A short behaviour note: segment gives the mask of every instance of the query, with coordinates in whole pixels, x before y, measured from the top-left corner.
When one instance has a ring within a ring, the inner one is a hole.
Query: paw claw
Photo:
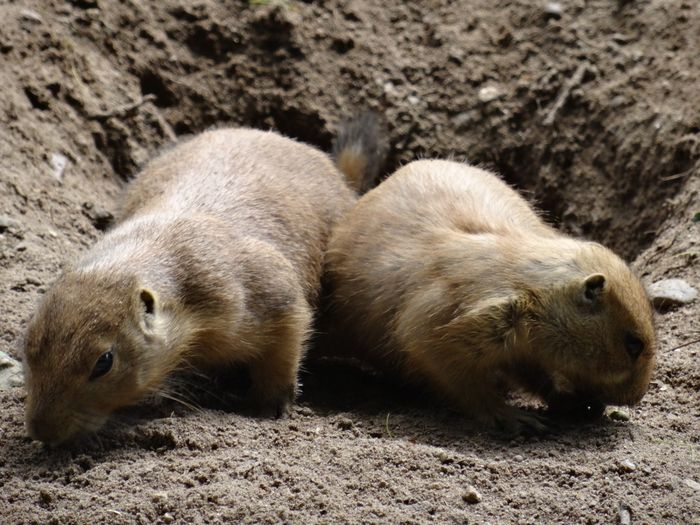
[[[292,404],[297,394],[297,386],[294,384],[275,392],[264,392],[259,389],[252,389],[247,396],[249,403],[257,413],[264,416],[278,418],[284,417],[289,414]]]
[[[546,433],[549,429],[549,420],[543,415],[515,408],[510,407],[493,416],[492,425],[498,431],[507,435],[536,435]]]

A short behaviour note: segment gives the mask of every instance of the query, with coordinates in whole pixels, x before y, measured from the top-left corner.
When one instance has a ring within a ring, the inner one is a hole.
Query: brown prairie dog
[[[334,231],[327,256],[327,273],[332,305],[327,319],[334,341],[352,341],[352,349],[377,362],[396,365],[406,376],[425,382],[489,426],[517,430],[524,426],[541,427],[538,419],[505,403],[504,389],[521,387],[555,405],[563,400],[583,399],[598,404],[635,404],[646,392],[655,360],[655,336],[650,305],[642,285],[620,258],[599,244],[569,238],[544,223],[522,197],[494,175],[478,168],[450,161],[422,160],[404,166],[361,199]]]
[[[280,413],[296,395],[297,375],[319,290],[323,255],[332,227],[357,199],[326,154],[274,133],[245,129],[223,129],[204,133],[153,159],[127,190],[119,223],[76,263],[68,268],[48,291],[30,323],[25,340],[28,397],[25,405],[29,435],[46,442],[61,442],[78,433],[98,429],[112,411],[163,389],[168,376],[176,369],[191,366],[207,369],[240,362],[249,364],[252,383],[250,397],[253,403]]]

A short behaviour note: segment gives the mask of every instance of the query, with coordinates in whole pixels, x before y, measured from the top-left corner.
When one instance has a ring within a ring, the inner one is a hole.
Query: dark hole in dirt
[[[349,37],[343,38],[334,38],[332,42],[331,47],[334,51],[340,54],[344,54],[351,50],[355,47],[355,43],[353,39]]]
[[[69,4],[70,3],[82,9],[86,9],[98,7],[98,1],[96,0],[69,0]]]
[[[326,129],[325,122],[319,114],[311,111],[305,111],[298,108],[281,108],[272,110],[271,115],[277,130],[288,136],[314,145],[325,151],[330,151],[332,136]]]
[[[215,23],[204,25],[198,23],[188,27],[188,32],[184,39],[184,43],[194,54],[219,62],[225,61],[231,53],[236,53],[242,51],[245,47],[241,41],[241,36],[225,27]],[[190,13],[189,15],[180,14],[181,17],[188,16],[191,18],[197,16]]]
[[[178,135],[188,135],[193,133],[193,129],[191,125],[187,122],[183,121],[178,121],[173,127],[174,132]]]
[[[251,23],[251,29],[255,37],[255,41],[258,47],[270,53],[283,49],[293,57],[301,57],[302,53],[295,40],[295,26],[285,10],[279,6],[274,6],[270,8],[264,8],[254,13]]]
[[[167,85],[162,77],[152,71],[145,71],[140,77],[140,88],[143,95],[151,94],[155,96],[155,105],[159,107],[171,107],[177,103],[177,98],[171,89]]]
[[[169,431],[167,429],[162,431],[160,430],[151,429],[146,431],[137,430],[134,436],[134,441],[139,447],[157,452],[161,452],[177,448],[177,442],[175,436]]]
[[[28,86],[24,88],[25,94],[30,102],[33,108],[38,109],[44,111],[49,109],[50,105],[48,101],[45,96],[33,87]]]

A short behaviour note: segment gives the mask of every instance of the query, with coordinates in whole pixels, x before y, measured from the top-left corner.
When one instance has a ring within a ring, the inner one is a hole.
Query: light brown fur
[[[364,196],[334,231],[327,256],[327,275],[332,305],[326,321],[336,346],[351,342],[347,350],[385,365],[392,364],[408,377],[424,381],[485,423],[518,431],[523,425],[540,428],[538,418],[505,404],[503,388],[522,387],[554,404],[570,395],[605,404],[633,404],[640,400],[647,388],[655,357],[655,338],[649,302],[642,285],[621,259],[599,244],[568,238],[544,223],[522,197],[489,172],[455,162],[426,160],[409,163]],[[626,349],[625,336],[634,337],[643,344],[643,352],[635,359]]]
[[[249,364],[252,382],[250,400],[261,406],[281,413],[295,397],[298,371],[318,295],[323,255],[331,228],[357,199],[326,155],[310,147],[272,133],[245,129],[223,129],[202,134],[154,159],[127,189],[119,223],[76,263],[63,273],[46,295],[30,323],[25,340],[28,397],[25,405],[29,435],[46,442],[61,442],[77,433],[98,429],[112,411],[158,392],[171,372],[186,367],[212,369],[238,362]],[[110,350],[113,354],[113,367],[104,376],[89,379],[99,357]]]

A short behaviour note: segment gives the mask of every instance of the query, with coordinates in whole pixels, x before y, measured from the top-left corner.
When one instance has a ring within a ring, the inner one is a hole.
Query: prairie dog
[[[28,327],[24,345],[27,380],[26,421],[29,435],[44,442],[59,443],[79,433],[98,429],[112,411],[163,390],[169,374],[182,367],[215,368],[238,362],[248,363],[252,384],[249,396],[254,404],[277,413],[284,412],[297,393],[297,376],[319,291],[323,256],[332,227],[357,199],[329,158],[318,150],[273,133],[247,129],[222,129],[201,134],[153,159],[127,190],[117,225],[61,275],[46,294]]]
[[[655,336],[650,305],[642,284],[621,259],[600,244],[569,238],[547,225],[518,193],[487,171],[451,161],[420,160],[403,167],[364,196],[334,230],[327,255],[327,275],[332,303],[326,321],[336,346],[350,341],[351,351],[377,362],[396,366],[404,375],[427,383],[488,426],[510,430],[542,427],[539,418],[506,404],[504,390],[520,387],[554,405],[581,399],[592,404],[635,404],[646,392],[655,361]]]

